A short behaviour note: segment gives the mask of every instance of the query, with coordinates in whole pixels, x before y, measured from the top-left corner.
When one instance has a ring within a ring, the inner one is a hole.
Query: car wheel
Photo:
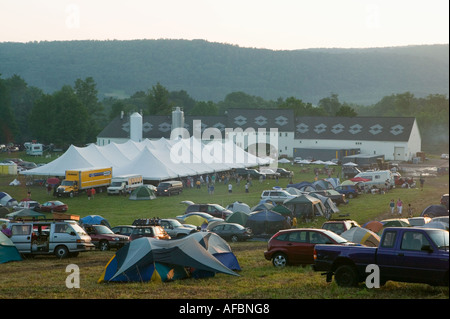
[[[287,258],[284,254],[280,253],[278,253],[273,257],[272,262],[275,267],[280,268],[285,267],[287,264]]]
[[[238,242],[238,236],[236,235],[232,235],[231,237],[231,241],[234,242]]]
[[[338,267],[335,273],[335,279],[338,286],[345,287],[351,287],[356,286],[358,282],[357,278],[357,274],[355,268],[349,265],[343,265]]]
[[[104,241],[104,240],[100,242],[99,245],[99,249],[102,251],[106,251],[110,249],[110,245],[109,245],[108,241]]]
[[[69,253],[69,252],[66,246],[57,246],[54,251],[54,253],[58,258],[62,259],[67,257]]]

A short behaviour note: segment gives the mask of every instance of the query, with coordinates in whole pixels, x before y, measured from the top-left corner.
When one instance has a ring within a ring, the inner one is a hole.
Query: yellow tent
[[[208,223],[206,219],[200,216],[196,215],[194,215],[187,217],[184,221],[185,224],[191,224],[197,226],[201,226],[204,222]]]

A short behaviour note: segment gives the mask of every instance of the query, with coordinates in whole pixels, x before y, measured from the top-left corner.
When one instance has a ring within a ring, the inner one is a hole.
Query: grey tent
[[[144,185],[137,188],[131,193],[129,199],[132,200],[148,200],[155,199],[156,197],[153,191],[148,187]]]
[[[228,205],[226,208],[233,212],[242,212],[248,214],[252,213],[251,212],[250,206],[245,203],[243,203],[241,202],[237,201],[233,203]]]
[[[161,240],[145,237],[140,238],[131,242],[120,249],[107,264],[98,282],[108,282],[112,281],[127,282],[131,282],[135,281],[142,282],[153,280],[164,281],[172,280],[182,278],[189,276],[196,277],[208,277],[212,276],[216,273],[222,273],[230,275],[239,276],[227,267],[216,258],[195,238],[190,235],[181,239],[173,240]]]
[[[339,212],[339,210],[336,204],[330,198],[317,193],[311,193],[310,196],[320,199],[325,208],[324,214],[327,219],[331,218],[331,215]]]
[[[304,194],[285,201],[283,204],[287,207],[292,210],[294,215],[298,217],[312,218],[316,215],[323,216],[326,209],[322,203],[320,199]]]

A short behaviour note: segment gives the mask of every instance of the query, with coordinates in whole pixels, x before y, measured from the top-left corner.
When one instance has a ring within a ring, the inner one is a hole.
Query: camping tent
[[[16,247],[12,241],[5,235],[1,232],[0,233],[0,263],[5,263],[11,261],[21,261],[22,259]]]
[[[226,222],[231,223],[235,223],[245,226],[248,218],[250,214],[245,213],[240,211],[237,211],[233,213],[226,218]]]
[[[79,223],[82,225],[82,224],[93,225],[104,225],[108,227],[108,228],[112,228],[111,227],[108,221],[104,217],[97,215],[88,215],[88,216],[81,218]]]
[[[148,187],[144,185],[145,186],[141,186],[132,191],[132,192],[129,197],[130,200],[148,200],[155,199],[156,197],[153,190],[152,190]]]
[[[284,216],[291,216],[292,214],[292,210],[291,210],[285,206],[281,204],[277,204],[276,206],[271,209],[271,210],[280,214]]]
[[[372,247],[378,247],[380,241],[380,237],[375,233],[369,230],[369,229],[358,227],[353,227],[348,230],[340,234],[340,236],[354,243],[360,244]]]
[[[363,227],[373,232],[378,233],[383,230],[383,224],[381,222],[377,221],[371,221],[364,224]]]
[[[431,205],[426,208],[425,208],[421,214],[421,216],[435,217],[440,216],[447,216],[449,215],[449,211],[448,210],[445,206],[441,205]]]
[[[14,219],[27,218],[25,217],[35,218],[44,217],[45,219],[46,215],[45,214],[37,212],[31,209],[25,208],[8,214],[7,213],[6,217]]]
[[[221,273],[238,276],[238,275],[223,264],[208,251],[197,239],[192,236],[188,236],[181,239],[167,241],[165,240],[158,240],[153,238],[143,237],[133,241],[118,250],[106,266],[98,282],[108,282],[112,281],[127,282],[137,281],[142,282],[153,280],[166,281],[184,278],[188,276],[199,277],[205,277],[212,276],[216,273]]]
[[[380,222],[382,223],[384,228],[389,227],[410,227],[409,221],[406,219],[387,219],[389,220],[384,220]]]
[[[12,207],[18,205],[18,202],[7,193],[3,192],[0,192],[0,205],[1,205],[5,207]]]
[[[248,227],[252,229],[254,235],[258,235],[265,234],[269,235],[273,234],[282,229],[291,228],[285,217],[280,214],[270,210],[266,210],[258,211],[251,213],[248,218],[245,227]]]
[[[325,209],[324,213],[326,218],[328,219],[330,218],[332,214],[340,212],[339,211],[339,209],[335,203],[330,198],[317,193],[311,193],[308,195],[317,198],[321,201],[325,208]]]
[[[231,211],[234,212],[242,212],[248,214],[252,213],[251,212],[250,206],[246,204],[238,201],[228,205],[226,208]]]
[[[293,211],[294,215],[298,217],[307,217],[311,218],[316,215],[323,216],[326,209],[322,203],[320,199],[311,196],[306,194],[304,194],[294,198],[286,200],[283,204]]]
[[[241,270],[240,266],[236,257],[232,251],[231,248],[227,242],[217,234],[210,232],[197,232],[191,235],[191,236],[196,239],[203,247],[223,264],[227,267],[232,270]]]

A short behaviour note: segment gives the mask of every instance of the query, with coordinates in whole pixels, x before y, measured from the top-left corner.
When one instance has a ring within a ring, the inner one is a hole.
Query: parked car
[[[276,267],[283,267],[289,264],[300,264],[305,265],[314,263],[313,252],[316,244],[346,244],[348,241],[335,233],[324,229],[304,228],[297,228],[293,229],[282,230],[276,233],[268,242],[267,250],[263,253],[266,260],[272,260],[273,265]]]
[[[32,210],[39,211],[40,209],[41,204],[38,202],[36,201],[29,200],[25,201],[22,201],[18,203],[18,205],[13,207],[13,210],[16,211],[27,208]]]
[[[136,226],[133,230],[130,236],[130,241],[135,240],[142,237],[149,237],[164,240],[172,239],[171,238],[164,229],[160,226]]]
[[[336,187],[335,186],[335,191],[345,195],[346,197],[351,199],[358,196],[359,192],[358,187],[357,189],[356,185],[340,185]]]
[[[360,226],[356,221],[348,219],[333,219],[335,220],[330,220],[324,223],[321,228],[324,229],[331,231],[339,235],[353,227],[360,227]]]
[[[108,250],[112,248],[116,248],[118,249],[122,247],[130,241],[129,236],[119,235],[121,234],[115,234],[111,229],[106,226],[102,225],[83,225],[84,229],[91,238],[91,240],[95,247],[103,251]]]
[[[160,219],[159,224],[168,234],[171,238],[181,238],[191,234],[197,232],[197,227],[191,227],[185,226],[175,219]]]
[[[411,217],[413,218],[408,218],[408,221],[411,226],[422,226],[430,222],[431,220],[431,218],[427,217]]]
[[[111,230],[116,234],[124,235],[126,236],[130,236],[134,228],[136,228],[136,226],[132,225],[121,225],[111,228]]]
[[[441,157],[441,159],[449,159],[449,154],[442,154]]]
[[[276,203],[282,203],[287,200],[290,199],[297,197],[297,195],[290,194],[290,193],[282,189],[278,189],[280,190],[264,190],[261,195],[261,199],[264,200],[268,200],[272,201]]]
[[[262,173],[255,169],[241,168],[237,168],[236,170],[235,168],[235,173],[243,177],[243,178],[247,178],[248,174],[249,175],[253,178],[257,178],[259,179],[262,175],[265,179],[266,175]]]
[[[51,212],[49,213],[56,212],[66,212],[68,209],[68,205],[63,203],[63,202],[57,200],[55,201],[49,201],[42,204],[39,209],[42,212]]]
[[[185,214],[191,213],[194,212],[203,212],[208,214],[214,217],[225,219],[233,212],[217,204],[190,204],[186,209]]]
[[[159,183],[156,189],[156,194],[160,196],[170,196],[174,194],[178,194],[182,193],[183,189],[183,185],[181,181],[166,181]]]
[[[199,212],[191,212],[193,213],[189,213],[182,215],[176,216],[176,218],[180,223],[184,224],[186,219],[189,217],[194,215],[202,217],[206,219],[208,223],[214,222],[217,221],[224,221],[224,219],[215,217],[207,213]]]
[[[279,175],[283,177],[288,177],[294,174],[292,171],[287,170],[284,168],[277,168],[277,172],[281,174]]]
[[[271,178],[276,179],[274,178],[280,177],[281,174],[278,172],[272,169],[268,168],[260,168],[259,172],[262,174],[263,174],[267,177],[265,178]]]
[[[236,223],[224,223],[213,227],[210,231],[215,233],[224,239],[232,241],[232,242],[243,241],[253,238],[253,234],[251,229]]]

